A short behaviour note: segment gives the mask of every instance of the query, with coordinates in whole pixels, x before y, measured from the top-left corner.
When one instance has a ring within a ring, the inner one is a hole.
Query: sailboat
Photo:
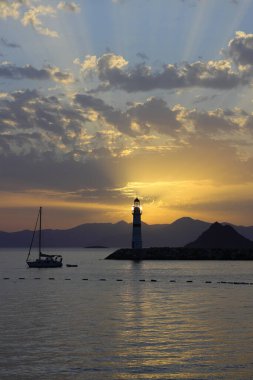
[[[26,261],[27,265],[31,268],[53,268],[62,267],[62,256],[60,255],[50,255],[42,253],[41,249],[42,241],[41,237],[42,215],[42,207],[40,207],[35,226],[28,254]],[[38,257],[38,258],[34,260],[30,260],[30,256],[33,245],[35,234],[37,230],[38,222],[39,224],[39,231],[38,229],[39,235]]]

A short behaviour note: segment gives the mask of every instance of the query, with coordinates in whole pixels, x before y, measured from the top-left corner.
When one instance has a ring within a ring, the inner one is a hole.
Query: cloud
[[[66,72],[61,71],[58,67],[55,67],[48,65],[46,68],[49,74],[51,79],[56,82],[64,84],[69,84],[74,82],[75,80],[73,74],[69,72],[64,71]]]
[[[56,11],[53,7],[49,6],[40,5],[36,6],[36,0],[15,0],[17,1],[0,0],[0,18],[4,19],[9,18],[20,20],[23,25],[26,26],[30,25],[40,34],[52,37],[58,37],[58,32],[51,30],[43,25],[41,19],[40,21],[40,16],[46,16],[55,17]]]
[[[232,111],[231,115],[226,115],[225,111],[221,109],[215,109],[217,110],[210,111],[200,112],[196,110],[191,110],[187,112],[186,120],[192,121],[197,133],[204,133],[210,135],[215,135],[219,132],[227,133],[231,135],[234,132],[240,130],[240,124],[237,120],[233,112]]]
[[[59,83],[65,84],[74,82],[73,74],[66,72],[62,72],[59,68],[50,66],[46,66],[45,68],[41,69],[37,69],[30,65],[26,65],[22,67],[17,66],[9,62],[0,62],[0,77],[16,80],[15,79],[22,80],[20,79],[41,80],[52,80]]]
[[[220,138],[227,141],[231,140],[233,145],[238,147],[241,152],[244,144],[245,150],[244,155],[248,150],[247,145],[252,143],[250,139],[252,135],[252,115],[240,109],[228,109],[224,110],[220,108],[211,110],[201,111],[194,109],[189,109],[179,105],[171,107],[161,98],[152,97],[143,102],[129,103],[124,111],[113,107],[107,104],[101,99],[88,94],[79,94],[74,95],[74,102],[80,105],[85,113],[90,122],[96,122],[103,126],[111,126],[123,134],[132,137],[144,136],[142,141],[156,139],[155,135],[165,135],[172,137],[176,141],[184,140],[186,142],[193,136],[204,136],[216,140]]]
[[[40,5],[41,6],[34,7],[25,12],[21,21],[24,26],[26,26],[30,25],[40,34],[52,37],[59,37],[58,33],[55,31],[50,29],[43,26],[42,22],[39,17],[42,16],[46,16],[55,17],[56,13],[56,11],[53,7]]]
[[[36,91],[25,90],[12,93],[9,97],[4,96],[0,101],[0,117],[1,121],[0,136],[0,173],[2,180],[0,186],[0,190],[14,191],[19,187],[19,191],[31,189],[57,189],[63,191],[77,191],[88,187],[101,189],[113,186],[114,182],[111,169],[117,172],[117,163],[107,148],[108,142],[102,138],[103,133],[91,135],[85,128],[85,124],[89,121],[84,112],[70,104],[61,101],[55,97],[43,97]]]
[[[152,131],[157,131],[162,134],[176,135],[175,134],[181,127],[181,123],[177,120],[178,110],[171,110],[167,105],[165,101],[160,98],[153,97],[148,99],[145,103],[138,103],[129,108],[127,112],[130,114],[133,119],[144,125],[152,127]]]
[[[20,15],[20,9],[22,5],[22,2],[20,1],[16,1],[0,0],[0,18],[1,18],[5,19],[9,17],[16,19],[18,19]]]
[[[10,127],[13,132],[14,142],[16,134],[16,128],[21,131],[35,128],[41,132],[46,133],[45,137],[46,147],[52,144],[59,154],[73,150],[76,158],[81,159],[84,152],[89,152],[95,156],[109,155],[120,156],[132,154],[135,150],[142,149],[158,151],[162,146],[164,150],[192,144],[193,139],[199,137],[206,138],[216,141],[220,138],[229,145],[233,146],[246,157],[250,157],[250,150],[253,143],[252,138],[252,115],[247,113],[240,109],[230,110],[215,109],[211,111],[199,111],[195,109],[188,109],[179,105],[171,107],[161,98],[152,97],[143,102],[129,103],[124,110],[111,106],[101,99],[88,94],[80,93],[74,94],[72,99],[64,98],[57,96],[43,96],[36,91],[27,90],[14,92],[10,94],[3,93],[0,97],[0,117],[4,128]],[[44,79],[48,79],[48,72],[38,74]],[[38,150],[42,149],[43,144],[39,143]],[[52,133],[58,140],[50,137]],[[39,78],[36,71],[35,78]]]
[[[2,77],[10,79],[21,79],[25,78],[28,79],[37,79],[41,80],[50,79],[50,74],[48,70],[44,69],[36,69],[32,66],[31,65],[27,65],[22,67],[15,66],[15,65],[9,62],[2,62],[0,65],[0,77]]]
[[[81,68],[84,73],[92,73],[96,74],[101,82],[101,85],[94,91],[103,91],[115,88],[123,90],[127,92],[150,91],[157,89],[170,89],[181,88],[198,87],[218,89],[229,89],[234,88],[240,85],[244,85],[248,83],[248,79],[242,73],[233,71],[230,60],[207,61],[207,62],[198,61],[193,63],[186,63],[179,66],[175,64],[167,64],[159,71],[153,71],[151,67],[143,63],[138,64],[131,68],[128,67],[128,62],[124,57],[111,53],[107,53],[99,57],[93,56],[89,56],[82,62],[76,58],[75,63],[80,64]]]
[[[162,99],[151,98],[143,103],[131,104],[125,112],[114,108],[106,104],[102,100],[86,94],[76,94],[75,101],[81,105],[86,110],[92,109],[97,112],[97,117],[109,124],[122,133],[130,136],[147,135],[153,132],[157,132],[162,134],[173,135],[181,128],[181,123],[177,120],[178,110],[171,110]]]
[[[247,34],[243,32],[236,32],[235,38],[229,41],[227,48],[222,50],[225,59],[213,60],[205,61],[201,60],[190,63],[186,62],[179,64],[165,64],[159,70],[155,70],[144,62],[132,65],[123,56],[108,52],[98,57],[94,55],[87,55],[82,62],[79,58],[75,58],[74,63],[80,66],[82,74],[87,75],[93,74],[98,78],[100,82],[98,86],[90,91],[92,92],[107,91],[114,89],[119,89],[129,93],[154,91],[158,89],[163,90],[192,88],[196,87],[209,89],[226,90],[232,89],[242,86],[246,86],[250,84],[253,76],[253,71],[252,67],[253,59],[253,34]],[[145,55],[138,53],[139,58],[146,59]]]
[[[234,38],[229,41],[228,48],[224,50],[224,54],[225,52],[237,65],[242,66],[252,65],[253,63],[253,34],[247,34],[243,32],[239,31],[237,32],[236,33],[235,38]]]
[[[107,70],[119,69],[119,70],[128,65],[128,61],[125,60],[123,56],[117,55],[113,53],[106,53],[101,56],[102,57],[97,58],[96,56],[87,55],[82,63],[78,58],[74,60],[74,64],[75,63],[80,65],[82,70],[85,71],[92,71],[97,72],[99,76],[103,76],[103,72],[106,78],[107,74]]]
[[[54,154],[48,152],[38,157],[34,150],[28,154],[23,156],[7,155],[1,157],[0,168],[1,178],[5,178],[5,182],[1,181],[0,190],[14,190],[18,186],[20,190],[31,189],[52,189],[64,191],[77,191],[86,187],[103,188],[112,186],[113,182],[110,175],[105,173],[109,172],[109,166],[114,167],[113,162],[103,162],[95,160],[88,160],[85,162],[76,161],[71,157],[66,156],[61,160],[57,160]]]
[[[136,55],[137,57],[143,60],[144,60],[144,61],[149,59],[148,56],[144,53],[138,52]]]
[[[56,7],[49,5],[45,5],[43,1],[39,0],[0,0],[0,18],[4,19],[11,18],[20,21],[22,25],[26,27],[31,26],[38,33],[42,35],[54,38],[60,37],[59,36],[58,32],[49,28],[45,26],[41,19],[43,17],[57,17],[57,11],[67,11],[76,13],[80,11],[80,6],[74,2],[60,1]]]
[[[212,100],[216,98],[217,96],[217,94],[214,94],[210,96],[206,95],[200,95],[196,96],[193,102],[193,104],[197,104],[208,101],[208,100]]]
[[[134,135],[139,132],[131,129],[131,119],[128,114],[114,108],[108,105],[102,100],[94,97],[90,95],[82,94],[75,94],[75,102],[81,105],[86,112],[90,109],[95,110],[100,120],[104,121],[118,129],[119,131],[125,134]]]
[[[58,9],[66,11],[76,12],[77,13],[81,11],[79,10],[81,10],[79,5],[74,2],[72,2],[60,1],[57,6]]]
[[[246,126],[246,122],[252,123],[252,116],[239,110],[227,110],[199,111],[188,109],[182,106],[170,107],[163,99],[153,97],[137,103],[129,103],[122,109],[118,109],[99,98],[83,93],[75,94],[72,98],[57,96],[44,96],[36,90],[25,90],[0,94],[0,191],[23,192],[21,197],[38,194],[38,198],[46,196],[48,202],[57,203],[64,207],[76,207],[85,207],[84,202],[112,204],[115,199],[117,204],[125,202],[132,195],[134,190],[149,199],[160,200],[165,204],[163,213],[167,213],[177,204],[186,205],[200,203],[206,199],[232,199],[232,194],[226,197],[226,193],[231,187],[241,184],[242,192],[247,192],[249,185],[253,183],[252,136],[246,140],[249,145],[250,156],[242,160],[238,152],[237,140],[231,141],[225,138],[221,141],[217,137],[222,130],[231,138],[231,132],[239,128],[241,133],[248,133],[251,126]],[[186,130],[191,123],[195,127],[188,134]]]
[[[123,149],[120,134],[112,125],[121,119],[124,121],[125,115],[107,105],[98,99],[82,99],[83,107],[77,102],[73,102],[53,96],[44,97],[35,90],[27,90],[14,92],[10,94],[3,94],[0,98],[0,116],[1,122],[0,135],[0,139],[2,143],[1,154],[5,155],[11,152],[15,155],[27,155],[34,151],[38,157],[48,151],[52,152],[56,159],[62,159],[70,156],[74,161],[84,161],[92,157],[93,159],[110,157],[120,153]]]
[[[7,41],[5,38],[1,38],[1,41],[2,45],[8,48],[19,48],[22,47],[18,44],[11,42]]]

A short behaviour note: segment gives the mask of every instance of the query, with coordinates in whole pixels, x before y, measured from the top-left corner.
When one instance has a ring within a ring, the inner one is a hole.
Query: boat
[[[66,267],[78,267],[78,265],[76,264],[66,264]]]
[[[41,229],[42,223],[42,207],[40,207],[35,226],[28,254],[26,261],[27,264],[29,268],[55,268],[62,267],[62,256],[60,255],[51,255],[43,253],[42,253],[41,249],[42,243],[42,236],[41,232],[42,228]],[[39,223],[39,230],[38,228],[39,235],[38,254],[38,258],[34,259],[36,260],[31,260],[30,257],[34,241],[35,236],[37,229]]]

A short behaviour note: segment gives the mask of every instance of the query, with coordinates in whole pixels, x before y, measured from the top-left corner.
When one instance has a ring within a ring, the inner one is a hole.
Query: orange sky
[[[44,206],[46,227],[65,228],[88,222],[116,222],[120,220],[131,221],[131,206],[135,196],[139,197],[143,205],[143,220],[147,223],[170,223],[179,217],[188,216],[208,221],[225,221],[237,224],[253,225],[253,117],[252,109],[253,58],[253,35],[252,24],[253,0],[216,0],[124,1],[106,0],[99,2],[88,0],[84,3],[32,0],[26,2],[14,1],[0,3],[0,81],[0,230],[13,231],[32,227],[39,206]]]

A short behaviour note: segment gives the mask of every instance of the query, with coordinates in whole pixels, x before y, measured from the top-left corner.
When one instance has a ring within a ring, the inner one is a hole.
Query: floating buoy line
[[[70,281],[73,279],[71,278],[60,278],[50,277],[46,278],[36,277],[30,278],[32,277],[21,277],[15,278],[7,277],[3,277],[2,280],[11,280],[15,281],[20,280],[41,280],[46,281],[44,280],[55,281],[53,280],[60,281],[58,280]],[[199,282],[195,282],[196,283],[202,283],[216,285],[247,285],[252,286],[253,282],[237,281],[217,281],[205,280],[207,281]],[[131,280],[118,278],[114,279],[98,278],[96,279],[90,279],[91,282],[97,281],[104,282],[108,280],[110,281],[123,282],[128,282]],[[141,279],[136,279],[135,281],[148,283],[149,282],[155,283],[156,282],[167,282],[161,280],[155,279],[153,278],[149,279],[139,278]],[[176,283],[176,282],[181,284],[183,283],[190,284],[194,283],[194,281],[195,280],[186,280],[178,281],[174,279],[168,280],[169,283]],[[89,281],[89,279],[90,278],[80,278],[81,281]],[[73,280],[77,280],[76,276]]]

